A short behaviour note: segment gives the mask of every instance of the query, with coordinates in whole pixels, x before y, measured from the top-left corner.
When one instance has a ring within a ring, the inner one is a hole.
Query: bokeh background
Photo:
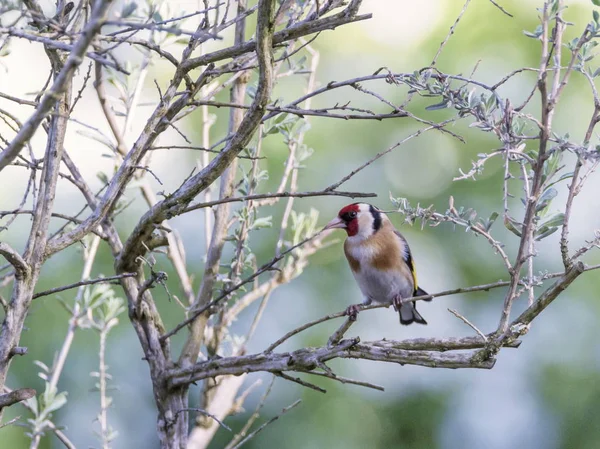
[[[588,272],[535,321],[519,350],[503,349],[491,371],[433,369],[356,361],[332,362],[332,368],[347,376],[384,385],[386,393],[310,378],[328,390],[326,396],[277,379],[260,423],[300,397],[303,403],[257,436],[245,447],[300,449],[320,448],[503,449],[507,448],[594,449],[600,446],[600,367],[598,275]],[[498,147],[498,141],[462,122],[451,129],[467,138],[466,145],[445,134],[431,132],[412,140],[370,166],[342,187],[347,190],[377,192],[373,204],[390,210],[389,195],[445,210],[451,194],[457,205],[473,207],[484,217],[502,208],[502,173],[498,161],[491,161],[476,181],[451,181],[481,153]],[[373,12],[373,19],[322,34],[313,46],[320,52],[319,84],[366,75],[384,66],[395,72],[411,72],[429,64],[465,2],[461,1],[364,0],[363,12]],[[438,61],[439,70],[470,75],[493,84],[513,69],[538,66],[540,44],[522,33],[536,28],[541,1],[500,1],[514,17],[505,16],[487,0],[473,1]],[[340,243],[314,256],[302,276],[275,292],[249,351],[259,351],[291,329],[362,299],[344,260]],[[430,292],[506,279],[500,260],[484,240],[444,225],[435,228],[405,225],[396,214],[391,218],[410,241],[423,287]],[[311,118],[306,143],[315,151],[300,174],[300,191],[322,188],[417,129],[418,125],[406,119],[352,122]],[[108,362],[116,389],[108,420],[119,433],[114,448],[156,448],[155,413],[147,367],[125,314],[109,338]],[[472,331],[446,310],[455,308],[486,332],[496,328],[504,292],[500,289],[439,299],[418,305],[430,326],[399,327],[396,315],[385,309],[362,314],[350,333],[365,340],[472,335]],[[79,330],[58,389],[68,391],[68,404],[54,415],[78,447],[99,447],[95,432],[99,401],[90,372],[97,370],[98,336],[93,330]],[[35,301],[21,342],[30,352],[13,362],[8,385],[43,388],[34,359],[50,365],[67,329],[66,312],[54,298]],[[40,87],[45,79],[47,62],[41,46],[15,41],[10,55],[0,60],[1,90],[19,97]],[[556,115],[556,131],[581,141],[592,110],[592,98],[583,76],[574,75]],[[580,247],[599,226],[598,176],[591,178],[575,205],[572,218],[571,248]],[[53,258],[45,267],[38,291],[78,280],[81,266],[79,249],[73,248]],[[188,260],[198,286],[205,248],[200,213],[174,220],[185,242]],[[155,156],[154,168],[165,184],[164,191],[175,188],[195,164],[197,153],[170,151]],[[103,149],[83,134],[70,133],[69,149],[89,180],[101,169],[109,170],[112,162],[102,157]],[[16,208],[26,180],[24,171],[12,169],[3,171],[0,187],[0,210]],[[565,17],[570,23],[567,41],[579,34],[592,15],[592,1],[569,1]],[[540,243],[535,271],[559,271],[561,267],[557,234]],[[286,151],[279,138],[265,140],[265,166],[275,174],[263,189],[274,190]],[[296,200],[296,210],[318,209],[324,225],[348,200],[331,197]],[[324,343],[338,322],[313,328],[285,344],[285,350]],[[87,89],[75,114],[106,130],[93,91]],[[231,428],[240,429],[269,382],[270,376],[252,375],[247,380],[248,385],[262,377],[263,384],[245,403],[246,412],[226,419]],[[523,74],[500,91],[515,104],[526,97],[534,83],[534,75]],[[251,243],[261,261],[270,259],[278,230],[267,229],[253,235]],[[316,99],[313,108],[351,99],[356,106],[376,104],[348,88]],[[0,430],[0,448],[20,448],[29,446],[22,427],[12,426]],[[165,84],[171,73],[169,65],[157,64],[151,67],[142,95],[155,100],[154,79]],[[77,211],[83,205],[77,193],[63,183],[56,208],[66,213]],[[23,217],[0,236],[22,249],[30,219]],[[145,209],[139,200],[117,219],[124,238]],[[407,91],[380,81],[367,85],[398,104]],[[168,328],[175,324],[181,313],[156,289]],[[517,240],[497,222],[492,229],[513,257]],[[112,262],[104,246],[92,273],[112,274]],[[25,120],[29,111],[0,99],[0,104]],[[211,447],[222,448],[231,436],[221,428]],[[299,80],[294,88],[276,93],[289,101],[305,84]],[[432,99],[416,99],[411,110],[422,114]],[[14,406],[4,416],[5,421],[19,414],[26,421],[28,411]],[[194,115],[184,124],[189,135],[199,137]],[[552,206],[557,212],[565,205],[565,184]],[[428,119],[439,120],[452,115],[451,111],[426,112]],[[147,108],[138,112],[130,138],[143,123]],[[215,135],[226,127],[225,112],[219,112]],[[248,310],[235,325],[246,330],[252,310]],[[42,448],[62,447],[51,435],[43,440]],[[189,11],[200,9],[196,1],[179,2]],[[517,197],[511,205],[519,211],[518,183],[510,185]],[[600,257],[592,251],[584,261],[598,264]],[[182,140],[173,131],[161,143]],[[170,289],[177,294],[175,275],[171,272]],[[282,211],[281,204],[272,209],[276,222]],[[71,302],[75,293],[64,292],[60,297]],[[160,269],[169,271],[166,259],[159,259]],[[44,136],[39,132],[33,142],[38,148]],[[138,195],[132,188],[127,195],[130,200]],[[516,306],[516,311],[523,309],[525,297]]]

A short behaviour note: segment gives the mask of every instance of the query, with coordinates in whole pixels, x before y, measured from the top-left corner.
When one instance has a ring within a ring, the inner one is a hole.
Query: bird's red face
[[[359,230],[359,222],[358,218],[361,211],[359,202],[344,207],[339,211],[338,216],[326,225],[324,229],[331,229],[340,228],[346,230],[349,237],[351,237],[357,234]]]

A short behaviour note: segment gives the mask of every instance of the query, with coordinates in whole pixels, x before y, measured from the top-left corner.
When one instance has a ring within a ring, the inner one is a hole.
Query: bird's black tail
[[[408,302],[403,304],[402,304],[399,310],[400,323],[403,325],[409,325],[415,322],[420,324],[427,325],[427,321],[423,318],[417,310],[415,302]],[[427,295],[429,294],[422,289],[418,287],[413,294],[413,296],[420,296]],[[430,297],[427,301],[431,301]]]
[[[422,289],[421,288],[417,288],[413,294],[414,297],[428,295],[428,293]],[[433,298],[428,298],[424,300],[427,301],[431,301],[432,299]]]

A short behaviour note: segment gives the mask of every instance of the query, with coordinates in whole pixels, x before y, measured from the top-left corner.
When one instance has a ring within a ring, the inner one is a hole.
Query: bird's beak
[[[346,228],[346,224],[343,220],[338,217],[336,217],[327,224],[323,229],[324,231],[326,230],[338,228]]]

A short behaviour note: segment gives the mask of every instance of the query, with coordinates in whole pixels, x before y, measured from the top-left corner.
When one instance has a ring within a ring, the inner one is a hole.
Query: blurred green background
[[[277,379],[259,424],[298,398],[304,402],[257,436],[245,447],[300,449],[318,448],[503,449],[507,448],[592,449],[600,447],[600,370],[598,276],[588,272],[535,321],[519,350],[503,349],[493,370],[440,370],[358,361],[338,361],[330,365],[340,374],[385,386],[385,393],[308,377],[328,391],[326,396]],[[473,207],[484,217],[502,208],[502,173],[498,161],[491,161],[477,181],[452,181],[461,168],[466,171],[478,154],[500,146],[493,137],[470,127],[465,120],[451,129],[467,139],[466,145],[445,134],[429,132],[396,149],[342,186],[343,190],[375,192],[380,196],[371,202],[384,209],[391,209],[390,195],[445,210],[450,195],[458,206]],[[323,33],[313,46],[321,54],[317,78],[320,85],[369,74],[384,66],[395,72],[412,72],[428,65],[463,6],[464,1],[365,0],[362,12],[373,12],[374,19]],[[537,27],[539,1],[500,1],[514,17],[505,16],[487,0],[472,2],[436,65],[447,73],[471,75],[483,82],[494,83],[512,70],[539,65],[539,43],[521,33]],[[275,292],[248,351],[259,351],[294,327],[362,300],[338,244],[316,255],[302,276]],[[423,289],[432,292],[506,279],[501,260],[483,239],[445,225],[434,228],[404,225],[401,217],[393,214],[392,219],[410,241]],[[379,152],[417,130],[419,125],[405,119],[357,122],[311,118],[305,141],[315,151],[300,173],[299,190],[324,188]],[[119,433],[114,448],[157,448],[154,407],[147,367],[126,315],[109,337],[108,361],[116,390],[108,421]],[[349,334],[366,339],[472,335],[472,331],[446,310],[455,308],[486,333],[496,328],[504,292],[500,289],[438,299],[418,306],[430,326],[400,327],[389,309],[363,313]],[[68,391],[68,404],[54,415],[78,447],[100,446],[93,433],[99,400],[89,373],[97,369],[98,336],[92,330],[79,330],[58,389]],[[13,361],[8,385],[44,388],[33,360],[50,364],[67,331],[66,312],[54,298],[35,301],[21,341],[30,353]],[[575,74],[556,115],[556,131],[581,141],[594,104],[585,79]],[[576,202],[572,217],[571,248],[579,248],[599,227],[598,176],[591,178]],[[79,280],[81,265],[80,250],[72,248],[48,262],[37,291]],[[172,221],[185,241],[187,257],[198,287],[204,251],[200,212]],[[197,154],[172,151],[155,156],[154,165],[167,190],[175,188],[195,164]],[[273,173],[263,192],[276,188],[287,151],[278,135],[264,140],[265,166]],[[15,89],[30,93],[34,79],[18,50],[3,60],[10,71],[0,74],[0,85],[21,78]],[[317,209],[324,225],[349,199],[330,197],[296,200],[296,210]],[[575,24],[567,30],[568,41],[581,32],[593,13],[592,1],[567,2],[566,20]],[[349,89],[338,89],[314,100],[314,108],[352,100],[354,106],[368,105],[387,112],[372,99]],[[561,265],[557,234],[539,244],[536,271],[560,271]],[[338,322],[315,327],[286,343],[281,350],[324,344]],[[261,377],[264,383],[248,397],[244,413],[226,419],[234,431],[242,426],[270,381],[270,376],[252,375],[245,381],[249,385]],[[517,104],[529,94],[536,76],[524,74],[507,84],[499,93]],[[271,259],[278,229],[266,229],[253,234],[250,242],[262,262]],[[101,151],[90,144],[72,151],[91,178],[102,164]],[[0,210],[17,207],[24,174],[12,169],[12,188],[0,187]],[[22,448],[29,444],[22,427],[0,428],[0,448]],[[146,209],[138,200],[118,220],[123,238]],[[451,116],[453,111],[424,112],[436,99],[415,99],[410,110],[434,121]],[[365,85],[399,104],[407,90],[381,81]],[[160,289],[154,291],[169,328],[182,316]],[[78,210],[82,202],[65,184],[56,208],[66,213]],[[3,237],[21,249],[30,220],[23,217]],[[165,84],[172,71],[167,65],[153,66],[143,94],[154,96],[153,77]],[[492,230],[514,258],[517,240],[497,222]],[[292,101],[306,84],[298,78],[291,89],[285,81],[275,95]],[[92,273],[113,274],[112,263],[105,246]],[[78,114],[97,114],[94,93],[86,90]],[[160,269],[170,271],[169,290],[179,295],[176,279],[165,258],[158,257]],[[220,428],[211,448],[224,447],[231,434]],[[28,411],[14,406],[4,415],[4,421],[20,415],[27,420]],[[243,333],[255,309],[249,309],[234,326]],[[565,185],[561,185],[553,207],[559,211],[565,202]],[[213,136],[226,127],[226,111],[215,111],[219,118]],[[43,51],[18,42],[16,48],[41,57]],[[514,211],[520,209],[518,182],[512,183]],[[62,444],[51,435],[39,447],[59,448]],[[199,130],[193,114],[187,124],[190,136]],[[282,213],[282,203],[272,208],[275,224]],[[598,263],[600,259],[592,250],[585,262]],[[69,303],[75,293],[65,292],[60,296]],[[184,2],[187,10],[197,9],[195,2]],[[516,313],[526,305],[524,297],[516,305]],[[536,98],[529,111],[536,114]],[[138,197],[132,188],[127,198]]]

